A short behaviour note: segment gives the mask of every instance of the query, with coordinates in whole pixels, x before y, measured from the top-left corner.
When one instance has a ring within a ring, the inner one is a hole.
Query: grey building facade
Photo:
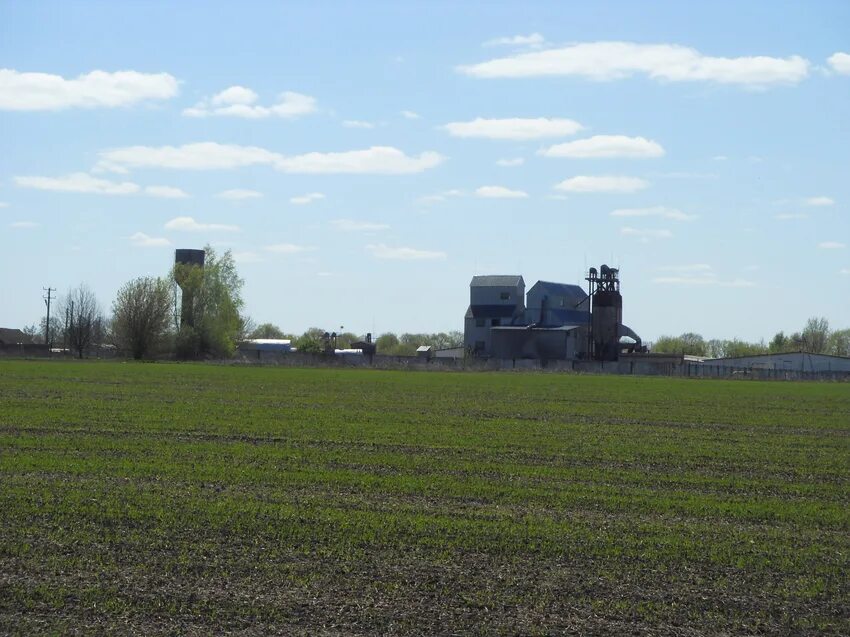
[[[475,355],[488,356],[491,349],[491,329],[495,327],[525,324],[525,284],[521,275],[488,275],[486,276],[474,276],[470,284],[470,304],[465,316],[464,329],[464,344],[467,351]]]

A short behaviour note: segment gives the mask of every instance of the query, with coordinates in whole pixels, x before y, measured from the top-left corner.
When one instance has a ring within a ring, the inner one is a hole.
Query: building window
[[[500,295],[500,299],[503,300],[509,300],[510,298],[510,293],[508,292],[501,292]]]
[[[481,318],[477,319],[476,320],[476,327],[485,327],[486,323],[485,319]]]
[[[491,326],[494,327],[499,326],[500,324],[500,319],[491,319]]]

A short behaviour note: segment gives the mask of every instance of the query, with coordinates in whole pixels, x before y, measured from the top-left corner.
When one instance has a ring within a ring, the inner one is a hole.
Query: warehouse
[[[742,370],[766,369],[771,370],[781,370],[807,372],[850,372],[850,358],[846,357],[800,352],[791,352],[787,353],[758,355],[740,357],[709,359],[704,360],[702,364]]]

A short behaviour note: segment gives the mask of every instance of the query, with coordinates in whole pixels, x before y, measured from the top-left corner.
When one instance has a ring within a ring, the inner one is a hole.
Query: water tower
[[[192,249],[175,249],[175,264],[174,277],[176,282],[181,289],[181,313],[180,323],[181,327],[186,326],[194,327],[193,307],[194,297],[194,289],[187,285],[191,266],[196,266],[202,269],[204,266],[205,254],[204,250]]]

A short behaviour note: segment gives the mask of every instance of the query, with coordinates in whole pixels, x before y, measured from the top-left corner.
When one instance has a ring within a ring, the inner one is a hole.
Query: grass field
[[[229,367],[206,365],[0,361],[0,633],[141,632],[152,634],[561,634],[850,634],[850,385],[501,373],[433,373]]]

